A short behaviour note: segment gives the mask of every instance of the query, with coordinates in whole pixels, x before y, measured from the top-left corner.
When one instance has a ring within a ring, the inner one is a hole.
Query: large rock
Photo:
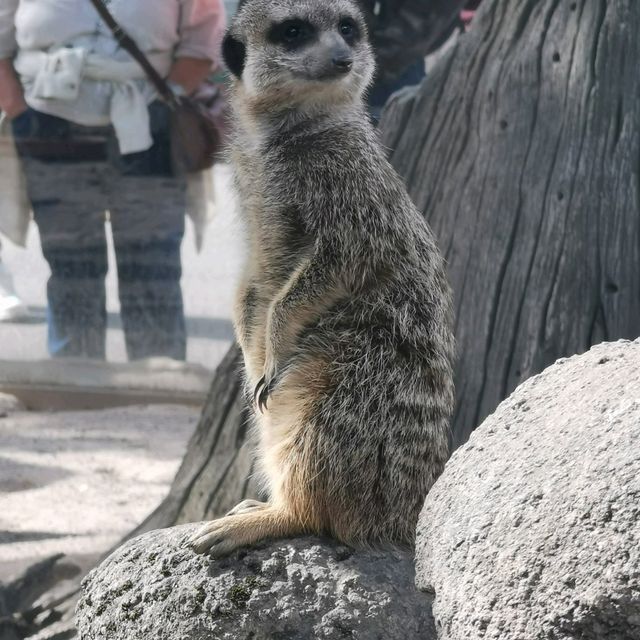
[[[431,599],[415,589],[412,557],[398,552],[354,551],[331,541],[309,538],[280,541],[238,552],[226,559],[214,561],[182,546],[196,525],[185,525],[149,533],[128,542],[114,553],[85,579],[77,611],[77,622],[81,640],[298,640],[351,638],[365,640],[432,640],[436,638],[431,613]]]
[[[434,611],[441,639],[472,640],[476,638],[633,640],[640,638],[640,342],[620,342],[596,346],[589,353],[560,361],[520,386],[473,434],[468,444],[457,451],[427,498],[418,526],[417,585],[426,590],[435,590]]]

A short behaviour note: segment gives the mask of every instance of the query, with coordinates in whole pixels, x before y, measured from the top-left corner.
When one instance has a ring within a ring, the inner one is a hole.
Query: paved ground
[[[234,286],[241,259],[239,231],[229,187],[229,169],[224,166],[216,168],[215,175],[217,201],[216,216],[208,228],[203,249],[200,254],[196,253],[192,227],[189,220],[187,234],[183,243],[183,288],[189,335],[187,359],[213,370],[221,358],[234,335],[230,321]],[[18,248],[7,241],[3,242],[2,259],[12,272],[18,293],[34,312],[34,320],[29,323],[0,323],[0,359],[33,360],[47,357],[45,316],[48,267],[41,254],[37,229],[32,223],[27,249]],[[107,306],[109,314],[109,326],[107,342],[107,358],[113,361],[126,361],[123,336],[120,326],[116,276],[111,268],[107,280]],[[115,264],[112,247],[110,251],[110,265]]]
[[[49,413],[19,412],[0,417],[0,583],[39,560],[61,552],[87,570],[108,550],[148,515],[166,494],[180,462],[199,414],[195,408],[155,405],[148,407],[130,407],[98,411]]]

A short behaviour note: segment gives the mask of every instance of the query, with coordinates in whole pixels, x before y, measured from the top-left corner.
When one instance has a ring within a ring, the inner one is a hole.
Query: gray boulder
[[[81,640],[298,640],[351,638],[365,640],[435,640],[430,598],[415,589],[412,556],[398,552],[355,551],[329,540],[306,538],[274,542],[238,552],[223,560],[211,560],[184,547],[183,543],[198,525],[184,525],[143,535],[123,545],[85,579],[77,610],[77,623]]]
[[[440,639],[471,640],[476,638],[633,640],[640,638],[640,342],[621,341],[597,346],[584,355],[562,360],[520,386],[474,433],[468,443],[456,452],[427,498],[418,526],[417,557],[417,586],[435,593],[434,611]]]

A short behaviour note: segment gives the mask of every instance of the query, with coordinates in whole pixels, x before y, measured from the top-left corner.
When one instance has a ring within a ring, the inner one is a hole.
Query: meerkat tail
[[[227,516],[206,523],[187,543],[198,553],[208,553],[215,557],[222,557],[241,547],[254,544],[266,539],[294,537],[305,533],[306,529],[301,521],[295,517],[287,510],[265,503],[263,508],[253,509],[247,512]]]

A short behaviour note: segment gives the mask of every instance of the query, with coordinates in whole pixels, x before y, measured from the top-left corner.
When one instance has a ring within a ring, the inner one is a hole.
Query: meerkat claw
[[[265,386],[266,382],[266,377],[267,376],[263,375],[258,382],[255,387],[254,391],[253,400],[254,404],[258,404],[258,399],[261,394],[261,389]]]
[[[264,384],[258,398],[258,408],[262,414],[268,408],[268,404],[267,404],[273,388],[274,382],[273,380],[270,380]]]
[[[258,408],[260,412],[260,413],[264,413],[264,411],[268,408],[267,405],[268,396],[265,396],[265,394],[266,386],[265,386],[260,394],[259,398],[258,399]]]
[[[185,546],[191,548],[197,553],[203,553],[211,546],[218,541],[211,535],[209,530],[211,523],[208,523],[200,528],[185,541]]]
[[[219,539],[205,534],[203,534],[188,541],[188,546],[194,551],[199,554],[203,554],[209,552],[213,548],[219,543]]]
[[[244,515],[238,514],[217,519],[206,523],[185,541],[185,546],[191,548],[195,553],[208,555],[212,558],[221,558],[228,555],[237,549],[251,542],[246,536],[245,526],[241,519],[249,516],[249,511],[254,511],[260,509],[254,506],[245,511]],[[242,503],[237,507],[243,507]],[[266,504],[261,508],[266,508]]]

